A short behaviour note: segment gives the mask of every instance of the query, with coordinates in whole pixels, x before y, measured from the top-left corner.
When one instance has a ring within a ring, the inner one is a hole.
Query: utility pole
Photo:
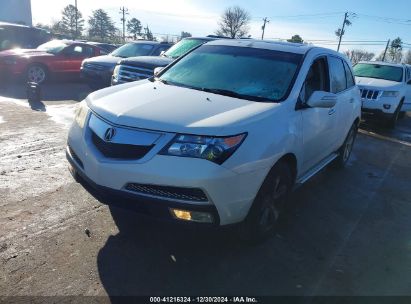
[[[382,61],[385,61],[386,53],[387,53],[390,41],[390,38],[387,42],[387,43],[383,56]]]
[[[77,0],[75,0],[75,39],[77,39],[78,35],[78,15]]]
[[[339,52],[342,38],[343,34],[344,36],[344,31],[347,20],[348,14],[348,12],[346,12],[344,16],[344,19],[342,27],[339,38],[338,49],[337,47],[337,52]]]
[[[263,20],[264,24],[263,22],[262,29],[262,39],[261,37],[262,41],[264,39],[264,35],[265,31],[266,23],[269,23],[270,22],[267,18],[266,16]]]
[[[128,11],[128,9],[123,6],[124,7],[120,8],[120,14],[122,14],[122,16],[121,20],[123,24],[123,42],[125,42],[125,23],[126,21],[125,16],[129,14]]]

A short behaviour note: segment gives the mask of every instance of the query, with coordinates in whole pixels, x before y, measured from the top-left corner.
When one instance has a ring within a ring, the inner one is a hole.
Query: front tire
[[[256,197],[248,215],[242,226],[241,232],[242,238],[248,241],[261,241],[272,235],[278,222],[279,217],[285,208],[288,197],[292,189],[293,183],[292,173],[289,166],[286,162],[280,161],[271,170],[260,189]]]
[[[48,78],[48,75],[47,68],[44,66],[40,64],[31,64],[27,69],[26,76],[26,80],[29,82],[33,82],[39,84],[45,83]]]
[[[399,118],[400,118],[400,114],[403,102],[404,101],[401,101],[397,108],[390,118],[386,121],[386,125],[387,127],[392,129],[395,128],[396,125]]]

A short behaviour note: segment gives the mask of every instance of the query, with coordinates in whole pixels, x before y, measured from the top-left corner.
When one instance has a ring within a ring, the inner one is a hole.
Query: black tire
[[[290,193],[291,193],[293,182],[292,172],[289,166],[286,162],[280,161],[270,171],[259,191],[255,199],[247,217],[240,227],[241,238],[244,240],[254,242],[260,242],[271,236],[275,229],[281,214],[284,210]]]
[[[393,113],[391,117],[388,118],[386,122],[386,126],[391,129],[395,128],[395,127],[400,116],[401,107],[402,107],[403,102],[401,99],[401,101],[394,113]]]
[[[34,82],[40,84],[45,83],[48,79],[49,78],[47,67],[41,64],[32,64],[27,67],[26,74],[26,81],[29,82]]]
[[[358,124],[354,123],[350,129],[344,141],[343,145],[339,148],[338,153],[338,157],[334,160],[333,165],[334,168],[340,169],[344,168],[348,161],[350,157],[352,150],[358,131]]]

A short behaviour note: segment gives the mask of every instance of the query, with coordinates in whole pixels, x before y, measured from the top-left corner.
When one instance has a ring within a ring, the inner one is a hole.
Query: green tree
[[[249,25],[251,18],[250,14],[242,8],[238,6],[234,6],[226,9],[223,13],[219,22],[219,28],[216,32],[217,35],[226,36],[233,38],[240,38],[244,37],[248,34],[249,30]]]
[[[133,18],[127,22],[127,28],[128,32],[132,34],[135,41],[137,38],[138,35],[139,37],[142,33],[141,34],[142,26],[140,20],[138,20],[137,18]]]
[[[101,9],[99,9],[92,12],[92,16],[88,20],[89,27],[88,31],[91,38],[97,39],[103,42],[113,40],[116,34],[116,28],[113,23],[111,19],[105,11]]]
[[[155,39],[151,31],[148,26],[148,24],[144,29],[145,32],[144,37],[147,40],[151,41],[155,41]]]
[[[291,38],[291,39],[286,40],[289,42],[296,43],[302,43],[305,41],[297,34],[295,36],[294,34]]]
[[[180,39],[189,38],[187,37],[192,37],[192,34],[188,32],[182,31],[180,37]]]
[[[60,27],[63,35],[64,34],[69,35],[70,37],[74,39],[78,38],[81,34],[84,28],[84,20],[81,13],[75,6],[70,4],[63,9],[62,14],[62,18],[60,22]]]
[[[402,58],[403,43],[401,38],[399,37],[398,37],[392,41],[389,48],[388,53],[391,58],[391,61],[394,62],[401,62]]]

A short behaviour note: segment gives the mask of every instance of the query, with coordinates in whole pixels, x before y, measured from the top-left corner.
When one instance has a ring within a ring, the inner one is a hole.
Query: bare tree
[[[411,50],[408,50],[405,55],[404,59],[404,63],[409,64],[411,64]]]
[[[369,61],[374,58],[375,54],[371,52],[369,52],[362,50],[357,50],[348,50],[343,53],[351,60],[352,64],[356,64],[361,61]]]
[[[226,9],[222,15],[220,20],[218,24],[219,24],[219,28],[216,32],[217,35],[226,36],[233,38],[239,38],[243,37],[247,35],[249,31],[249,24],[251,17],[249,13],[241,7],[237,6],[233,6]]]

